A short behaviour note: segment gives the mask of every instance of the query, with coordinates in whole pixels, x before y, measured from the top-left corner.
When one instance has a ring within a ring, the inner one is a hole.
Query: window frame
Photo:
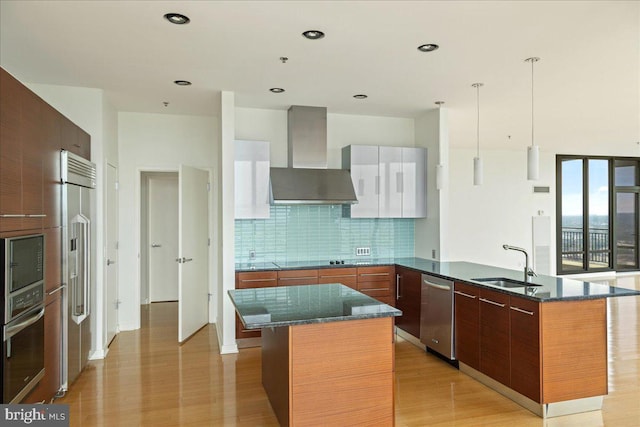
[[[640,185],[631,187],[616,187],[615,178],[615,169],[616,161],[628,161],[636,164],[636,171],[640,175],[640,159],[635,157],[573,155],[557,154],[556,159],[556,270],[559,275],[614,271],[640,271],[640,259],[637,261],[637,268],[617,269],[617,245],[615,244],[616,218],[617,213],[615,200],[618,192],[640,192]],[[582,246],[583,260],[581,269],[563,270],[562,209],[562,163],[568,160],[582,160],[582,215],[583,219],[582,228],[583,239]],[[595,268],[588,266],[591,252],[589,244],[589,160],[608,160],[608,203],[609,207],[608,220],[608,246],[609,262],[607,267]],[[636,256],[640,257],[640,238],[636,238]],[[640,212],[636,210],[636,221],[640,221]]]

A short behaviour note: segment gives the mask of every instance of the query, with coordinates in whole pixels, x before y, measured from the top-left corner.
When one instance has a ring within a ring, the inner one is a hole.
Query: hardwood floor
[[[220,355],[214,326],[208,325],[182,346],[177,345],[177,303],[156,303],[142,308],[143,324],[141,330],[121,333],[115,339],[105,360],[91,361],[67,395],[55,402],[70,404],[71,426],[278,426],[261,383],[260,348],[247,348],[234,355]],[[545,421],[436,358],[400,338],[396,344],[396,426],[539,426],[558,427],[573,426],[588,427],[593,426],[638,427],[640,421],[640,296],[608,299],[609,394],[605,397],[602,411],[554,418]],[[640,289],[640,275],[617,277],[617,286]]]

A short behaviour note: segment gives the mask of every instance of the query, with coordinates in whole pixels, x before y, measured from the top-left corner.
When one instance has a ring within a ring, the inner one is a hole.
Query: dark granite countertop
[[[546,276],[542,275],[530,278],[530,282],[540,286],[535,286],[515,288],[505,288],[475,281],[478,278],[505,278],[523,281],[524,275],[523,271],[519,271],[469,262],[442,262],[414,257],[408,258],[384,259],[368,259],[364,261],[345,261],[344,265],[331,265],[324,261],[318,261],[283,263],[236,264],[236,271],[278,270],[312,268],[355,267],[365,265],[394,265],[409,268],[448,279],[461,281],[507,294],[514,295],[537,301],[551,301],[593,299],[612,297],[640,295],[639,291],[561,277]]]
[[[243,323],[247,329],[256,329],[266,327],[274,327],[373,318],[402,316],[401,311],[341,284],[324,284],[318,285],[289,286],[249,289],[240,289],[227,291]]]

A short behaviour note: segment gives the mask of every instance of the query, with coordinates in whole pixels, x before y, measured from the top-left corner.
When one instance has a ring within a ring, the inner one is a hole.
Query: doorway
[[[142,216],[141,232],[142,248],[141,253],[142,277],[141,301],[145,304],[156,302],[178,301],[178,265],[175,260],[178,256],[178,184],[179,176],[177,172],[143,172],[142,176],[141,189],[141,208]]]

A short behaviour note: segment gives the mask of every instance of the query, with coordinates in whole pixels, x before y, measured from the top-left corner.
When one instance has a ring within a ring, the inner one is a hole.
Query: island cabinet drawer
[[[509,325],[510,319],[509,295],[482,288],[479,295],[480,341],[480,371],[486,375],[509,387],[510,383],[510,329]]]
[[[480,370],[480,335],[479,298],[480,288],[462,283],[455,282],[454,295],[455,329],[455,346],[457,359],[477,370]]]
[[[273,287],[277,285],[277,271],[261,271],[259,272],[240,272],[236,273],[236,283],[235,287],[238,289],[254,288]]]
[[[318,270],[318,283],[322,284],[335,283],[340,283],[353,289],[357,289],[357,268],[335,268],[333,269],[322,269]]]
[[[309,270],[305,269],[306,270],[283,270],[277,272],[278,280],[278,286],[290,286],[299,285],[318,284],[318,269]]]
[[[538,302],[517,297],[511,295],[509,313],[510,317],[511,361],[511,388],[516,391],[539,403],[541,402],[541,364],[540,341],[540,311]]]

